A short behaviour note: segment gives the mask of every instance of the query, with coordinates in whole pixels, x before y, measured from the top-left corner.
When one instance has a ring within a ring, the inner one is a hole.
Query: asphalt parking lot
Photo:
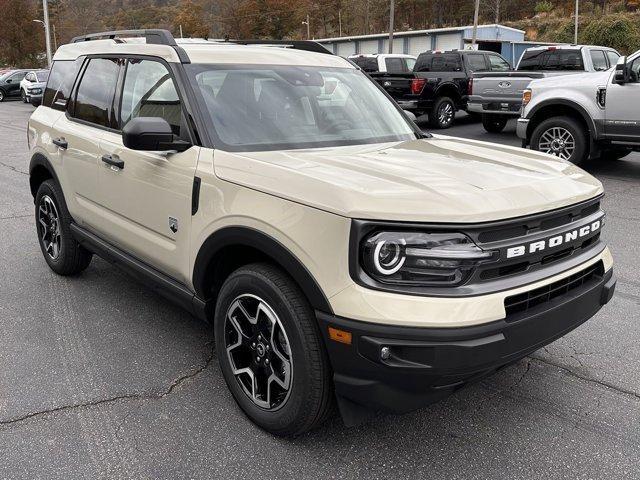
[[[345,429],[338,417],[322,428],[294,440],[277,439],[253,426],[235,405],[218,368],[210,329],[99,258],[78,278],[61,278],[51,273],[41,256],[36,237],[27,173],[26,121],[33,107],[17,102],[0,103],[0,273],[0,478],[111,478],[290,478],[301,479],[336,478],[393,479],[416,478],[640,478],[640,240],[640,154],[616,162],[587,164],[587,169],[605,183],[608,218],[605,233],[613,251],[619,280],[616,297],[597,316],[572,333],[526,359],[428,409],[402,416],[383,416],[355,429]],[[445,134],[519,145],[511,123],[503,134],[486,135],[480,124],[461,114],[460,123]]]

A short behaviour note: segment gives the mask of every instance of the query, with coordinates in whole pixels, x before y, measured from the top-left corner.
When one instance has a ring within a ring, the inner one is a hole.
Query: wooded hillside
[[[138,28],[168,28],[178,37],[181,28],[184,36],[219,38],[307,38],[306,20],[309,15],[311,36],[316,38],[386,32],[389,20],[389,0],[125,0],[50,0],[50,15],[55,34],[54,43],[60,44],[79,34],[104,30]],[[550,41],[572,41],[573,0],[481,0],[480,23],[503,23],[525,29],[529,38]],[[588,43],[605,43],[627,52],[640,46],[640,16],[635,13],[640,5],[640,0],[582,0],[581,5],[581,34]],[[31,19],[42,19],[41,2],[37,0],[0,0],[0,11],[4,11],[0,29],[0,63],[18,66],[32,64],[44,51],[42,26]],[[396,30],[418,29],[472,24],[474,0],[396,0]]]

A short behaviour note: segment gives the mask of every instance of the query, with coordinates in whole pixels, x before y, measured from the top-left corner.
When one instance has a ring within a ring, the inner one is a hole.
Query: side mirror
[[[156,117],[137,117],[128,122],[124,127],[122,131],[122,138],[124,146],[132,150],[147,151],[175,151],[182,152],[188,150],[192,145],[188,142],[181,140],[174,135],[170,126],[167,121],[162,118]]]
[[[613,82],[620,85],[628,83],[629,77],[627,66],[627,57],[623,56],[619,58],[619,59],[616,65],[614,75]]]
[[[42,96],[39,96],[35,97],[31,97],[31,104],[36,108],[42,104]]]
[[[412,112],[407,110],[403,110],[405,114],[411,121],[415,122],[417,118],[415,114]]]

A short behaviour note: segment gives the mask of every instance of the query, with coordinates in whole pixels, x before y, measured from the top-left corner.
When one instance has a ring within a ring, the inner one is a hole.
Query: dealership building
[[[443,50],[463,49],[472,43],[473,26],[465,27],[452,27],[435,29],[395,32],[393,42],[393,52],[415,55],[430,50]],[[502,25],[491,24],[477,26],[477,41],[479,49],[498,52],[515,65],[523,51],[527,48],[542,44],[537,42],[528,42],[524,40],[525,31]],[[316,40],[337,55],[344,56],[359,54],[388,53],[388,33],[378,34],[320,39]]]

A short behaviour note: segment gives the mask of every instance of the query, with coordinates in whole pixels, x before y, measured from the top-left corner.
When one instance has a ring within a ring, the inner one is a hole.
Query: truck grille
[[[512,321],[517,319],[521,313],[526,312],[537,307],[541,308],[546,304],[553,300],[572,294],[576,294],[580,289],[584,290],[592,284],[603,277],[604,273],[604,264],[600,261],[584,270],[563,279],[542,287],[520,294],[512,296],[506,298],[504,303],[507,316],[507,321]]]

